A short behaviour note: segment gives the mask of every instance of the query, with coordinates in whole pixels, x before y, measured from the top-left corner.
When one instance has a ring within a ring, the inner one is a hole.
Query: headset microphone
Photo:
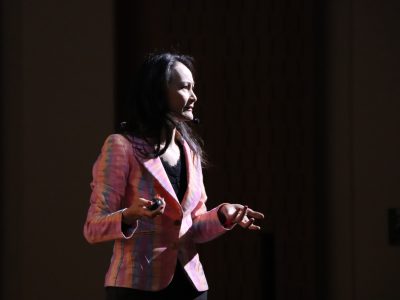
[[[193,119],[192,122],[193,123],[197,125],[200,124],[200,119],[196,117],[196,118]]]

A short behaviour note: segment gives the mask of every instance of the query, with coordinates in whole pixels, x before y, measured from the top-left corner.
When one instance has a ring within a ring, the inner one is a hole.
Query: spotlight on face
[[[194,82],[193,77],[191,72],[183,63],[177,62],[173,67],[170,81],[168,85],[168,98],[170,110],[172,117],[179,121],[190,121],[194,119],[193,115],[194,103],[198,100],[194,92]]]

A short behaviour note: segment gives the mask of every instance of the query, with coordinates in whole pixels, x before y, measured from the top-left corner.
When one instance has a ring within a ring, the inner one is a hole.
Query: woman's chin
[[[171,114],[170,116],[176,121],[181,122],[185,122],[192,121],[194,118],[193,113],[191,111],[187,111],[179,114]]]
[[[192,121],[194,118],[193,114],[191,113],[193,112],[185,112],[183,113],[182,113],[180,117],[182,121]]]

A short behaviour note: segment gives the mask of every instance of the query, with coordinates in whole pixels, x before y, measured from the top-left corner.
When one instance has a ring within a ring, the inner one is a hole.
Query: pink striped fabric
[[[221,225],[218,219],[217,212],[219,206],[207,212],[205,204],[207,198],[204,187],[201,166],[186,142],[178,136],[183,143],[188,175],[188,187],[182,203],[179,202],[171,184],[159,158],[145,159],[136,153],[135,149],[139,146],[148,147],[144,140],[136,139],[130,141],[121,135],[113,134],[106,139],[100,154],[93,167],[93,179],[91,183],[92,192],[90,199],[90,205],[84,227],[84,235],[89,243],[94,243],[110,241],[114,242],[113,254],[105,280],[105,286],[115,286],[155,291],[165,288],[170,282],[173,276],[177,259],[179,259],[194,285],[200,292],[208,289],[207,283],[195,244],[210,241],[228,230]],[[127,233],[121,230],[122,211],[140,197],[150,199],[157,194],[161,195],[166,200],[166,208],[164,214],[152,219],[142,218]]]

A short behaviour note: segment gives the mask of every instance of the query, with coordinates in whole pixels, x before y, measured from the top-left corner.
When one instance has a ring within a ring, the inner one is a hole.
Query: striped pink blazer
[[[151,159],[146,159],[140,156],[135,149],[139,146],[148,146],[143,140],[134,139],[132,143],[122,135],[113,134],[106,139],[100,154],[93,167],[93,179],[91,183],[92,192],[90,199],[90,205],[84,227],[84,235],[89,243],[95,243],[109,241],[114,241],[113,253],[108,271],[105,278],[105,286],[114,286],[156,291],[165,288],[172,280],[178,258],[197,290],[202,291],[209,289],[207,283],[195,244],[205,242],[216,238],[227,230],[220,224],[217,214],[219,206],[211,210],[207,211],[205,204],[207,197],[204,189],[201,164],[198,159],[193,158],[193,154],[187,143],[182,140],[187,167],[188,187],[182,202],[178,201],[177,197],[159,158]],[[165,213],[153,219],[145,218],[140,219],[127,233],[121,230],[122,211],[140,197],[150,199],[157,194],[161,195],[166,203]]]

